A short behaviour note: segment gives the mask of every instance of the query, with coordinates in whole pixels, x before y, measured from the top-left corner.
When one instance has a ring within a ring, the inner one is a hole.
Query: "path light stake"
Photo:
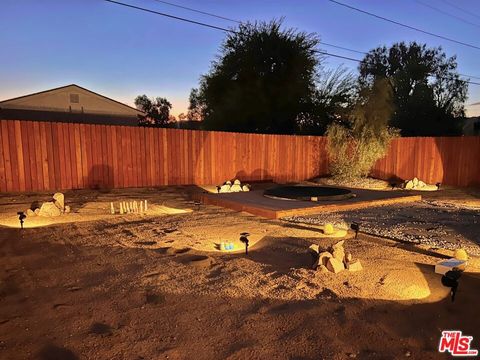
[[[20,211],[21,212],[17,212],[17,215],[19,215],[19,218],[21,229],[23,229],[24,219],[27,217],[24,212]]]
[[[122,214],[124,213],[123,205],[121,201],[120,204],[120,208],[119,213]]]
[[[143,214],[144,212],[143,206],[143,202],[141,200],[140,203],[140,213]]]
[[[245,244],[245,254],[248,255],[248,251],[249,241],[248,236],[250,236],[250,234],[246,232],[242,232],[240,237],[240,241]]]
[[[452,288],[451,289],[451,301],[454,302],[457,289],[459,284],[458,281],[461,276],[461,271],[456,268],[451,269],[453,270],[447,272],[442,276],[441,281],[443,286]]]
[[[115,210],[113,202],[111,202],[111,214],[115,214]]]
[[[352,222],[351,226],[350,227],[351,229],[355,231],[355,239],[357,239],[359,230],[360,230],[360,224],[356,222]]]
[[[147,210],[147,200],[145,200],[145,204],[144,209],[145,213]]]

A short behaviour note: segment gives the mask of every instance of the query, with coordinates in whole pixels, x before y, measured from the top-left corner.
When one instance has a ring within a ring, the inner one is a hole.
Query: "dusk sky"
[[[74,83],[131,105],[138,94],[166,97],[173,103],[173,115],[187,111],[189,90],[197,86],[200,75],[207,72],[225,35],[220,31],[199,26],[97,0],[2,0],[0,7],[0,100]],[[308,32],[316,32],[325,42],[366,52],[377,46],[402,41],[420,41],[432,46],[441,45],[449,56],[457,55],[460,73],[477,77],[470,80],[480,83],[480,50],[449,42],[370,17],[325,0],[256,0],[231,1],[209,0],[200,1],[186,0],[168,0],[170,2],[242,21],[267,20],[284,17],[284,25]],[[474,0],[383,0],[338,0],[362,9],[418,28],[480,47],[480,1]],[[222,27],[234,26],[235,23],[181,9],[150,0],[119,0],[130,4]],[[333,58],[325,58],[324,67],[336,67],[342,63],[356,72],[357,63]],[[470,85],[468,104],[480,102],[480,85]],[[360,59],[363,55],[325,46],[320,48],[336,54]],[[467,106],[468,115],[480,115],[480,105]],[[432,6],[444,12],[462,19],[457,19],[428,7]]]

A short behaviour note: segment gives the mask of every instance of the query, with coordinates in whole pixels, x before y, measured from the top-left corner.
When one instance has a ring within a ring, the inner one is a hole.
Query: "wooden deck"
[[[284,217],[299,215],[306,215],[327,212],[335,212],[353,210],[369,207],[379,206],[419,201],[423,198],[419,194],[405,191],[378,191],[351,189],[356,194],[355,198],[337,201],[322,201],[314,202],[287,200],[283,200],[268,198],[263,196],[263,190],[259,190],[243,193],[217,194],[205,192],[193,194],[194,199],[200,201],[205,204],[219,206],[238,211],[243,211],[255,215],[271,219],[278,219]]]

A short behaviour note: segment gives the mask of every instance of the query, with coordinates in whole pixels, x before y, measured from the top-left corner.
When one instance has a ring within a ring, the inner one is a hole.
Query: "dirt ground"
[[[452,251],[406,244],[361,234],[356,241],[350,233],[344,245],[363,265],[364,271],[334,274],[310,270],[311,258],[307,251],[309,245],[317,243],[326,248],[339,239],[324,238],[316,225],[302,224],[268,220],[212,206],[197,206],[189,199],[190,187],[171,187],[159,189],[133,189],[109,191],[71,191],[66,193],[66,203],[72,207],[72,213],[53,219],[27,218],[24,230],[19,230],[15,212],[28,208],[34,200],[47,200],[51,194],[0,195],[0,359],[303,359],[429,359],[448,358],[437,351],[441,330],[457,329],[474,338],[473,347],[480,349],[479,307],[480,287],[480,259],[473,256],[461,279],[456,301],[451,303],[448,289],[442,286],[432,267],[437,261],[451,256]],[[145,200],[150,204],[148,214],[110,215],[110,201]],[[451,190],[434,194],[432,200],[474,206],[478,200],[476,191]],[[238,237],[243,230],[251,233],[252,246],[247,257],[243,254]],[[237,250],[228,253],[217,250],[220,242],[234,242]]]

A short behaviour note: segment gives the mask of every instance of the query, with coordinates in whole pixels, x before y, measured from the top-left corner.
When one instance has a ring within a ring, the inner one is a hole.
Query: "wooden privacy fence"
[[[321,137],[247,134],[136,127],[8,120],[1,120],[0,173],[0,191],[26,191],[92,188],[114,188],[193,184],[216,184],[235,178],[248,181],[253,180],[298,181],[326,172],[325,139]]]
[[[217,184],[229,179],[238,178],[243,181],[262,180],[272,180],[281,182],[298,181],[329,173],[325,137],[247,134],[136,127],[8,120],[0,120],[0,191],[30,191],[93,188],[115,188],[194,184]],[[393,142],[386,157],[378,161],[371,174],[384,179],[396,177],[407,179],[416,176],[430,183],[440,182],[451,185],[464,186],[480,185],[480,137],[458,137],[454,138],[401,138]]]

